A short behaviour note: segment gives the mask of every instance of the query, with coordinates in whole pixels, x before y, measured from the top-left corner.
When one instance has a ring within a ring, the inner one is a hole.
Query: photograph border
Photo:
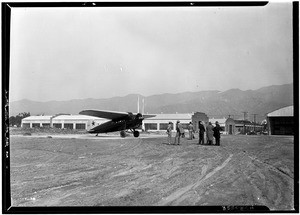
[[[48,7],[139,7],[225,7],[241,7],[264,6],[269,2],[265,1],[245,1],[229,2],[219,1],[217,2],[43,2],[32,2],[28,3],[24,2],[3,2],[2,5],[2,138],[2,213],[36,214],[45,213],[73,213],[78,214],[101,213],[217,213],[231,212],[234,213],[238,212],[251,213],[276,213],[280,212],[287,213],[299,213],[299,121],[299,44],[299,2],[292,2],[293,22],[293,68],[294,112],[295,123],[294,148],[295,155],[294,172],[295,176],[294,181],[294,197],[295,211],[269,211],[265,206],[172,206],[163,206],[157,207],[147,206],[135,207],[137,206],[123,207],[32,207],[13,207],[11,200],[10,177],[10,156],[9,121],[9,84],[10,62],[10,49],[11,11],[13,8],[28,7],[39,7],[43,8]]]

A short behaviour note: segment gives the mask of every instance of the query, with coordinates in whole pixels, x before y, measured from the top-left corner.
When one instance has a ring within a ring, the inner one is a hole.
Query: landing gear
[[[127,137],[126,136],[126,134],[124,130],[122,131],[120,131],[120,136],[123,138]]]
[[[139,131],[136,131],[136,129],[133,133],[134,137],[138,137],[139,135]]]
[[[139,131],[133,130],[131,128],[131,132],[132,132],[134,137],[139,137]],[[126,133],[125,130],[121,130],[123,131],[120,131],[120,135],[123,139],[124,138],[126,137]]]

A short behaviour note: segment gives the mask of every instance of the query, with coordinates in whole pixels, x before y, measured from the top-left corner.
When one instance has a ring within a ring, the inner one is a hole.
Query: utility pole
[[[246,114],[249,112],[242,112],[244,115],[244,120],[246,120]]]
[[[242,112],[244,115],[244,132],[246,133],[245,125],[246,115],[248,112]]]
[[[137,113],[139,113],[139,97],[138,95],[137,106]]]
[[[254,131],[255,133],[255,129],[256,119],[256,115],[259,115],[257,114],[252,114],[254,117]]]

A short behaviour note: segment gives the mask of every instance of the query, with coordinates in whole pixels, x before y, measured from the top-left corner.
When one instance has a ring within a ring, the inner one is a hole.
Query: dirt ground
[[[36,136],[10,135],[11,182],[12,206],[188,206],[227,205],[261,205],[266,206],[271,210],[294,210],[294,138],[290,136],[221,136],[221,146],[209,146],[197,145],[198,139],[191,140],[183,139],[180,146],[167,145],[167,137],[163,135],[143,135],[139,138],[128,137],[124,138],[96,137],[92,135],[66,135],[57,136],[52,135]]]

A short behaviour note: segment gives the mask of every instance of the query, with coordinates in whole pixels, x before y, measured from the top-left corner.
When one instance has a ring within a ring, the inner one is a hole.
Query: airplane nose
[[[88,129],[88,133],[94,133],[96,131],[94,129],[90,129],[89,131]]]
[[[137,119],[141,120],[145,119],[144,118],[141,113],[138,113],[136,116]]]

